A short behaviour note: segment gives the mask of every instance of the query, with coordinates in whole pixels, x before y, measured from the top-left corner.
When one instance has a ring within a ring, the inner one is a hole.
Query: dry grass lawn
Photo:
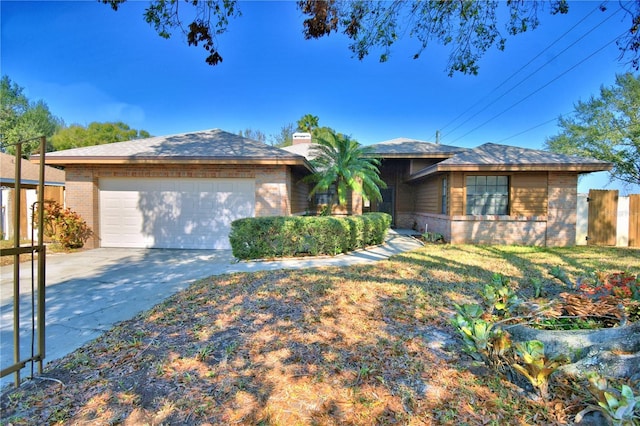
[[[584,406],[585,394],[573,383],[552,383],[561,397],[551,401],[530,400],[519,388],[473,362],[461,349],[461,343],[449,321],[453,311],[452,303],[479,301],[478,292],[496,271],[510,277],[521,298],[532,297],[531,278],[542,279],[548,292],[567,290],[547,272],[552,266],[561,265],[571,276],[595,270],[640,272],[640,251],[628,249],[429,245],[424,248],[367,266],[234,274],[202,280],[143,314],[122,323],[98,339],[62,359],[50,362],[44,375],[57,380],[34,381],[2,395],[2,424],[25,425],[43,424],[204,425],[232,424],[275,425],[472,424],[568,424]]]

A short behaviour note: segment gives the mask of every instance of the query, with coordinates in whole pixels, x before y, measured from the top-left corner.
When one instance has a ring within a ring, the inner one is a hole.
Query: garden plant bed
[[[586,247],[562,248],[476,246],[436,244],[367,266],[223,275],[202,280],[146,312],[113,328],[101,337],[46,367],[45,376],[54,380],[33,380],[16,389],[6,389],[1,398],[2,424],[26,425],[37,424],[266,424],[277,425],[300,424],[570,424],[591,398],[585,387],[561,378],[550,382],[553,397],[548,400],[526,398],[523,389],[467,355],[461,338],[451,322],[457,304],[472,303],[496,271],[504,275],[522,300],[535,296],[531,280],[540,279],[547,296],[566,292],[569,287],[549,274],[550,268],[560,265],[570,277],[591,269],[640,273],[640,250]],[[637,381],[620,380],[637,390]]]

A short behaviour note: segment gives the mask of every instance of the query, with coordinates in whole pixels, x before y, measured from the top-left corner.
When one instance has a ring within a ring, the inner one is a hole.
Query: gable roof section
[[[15,156],[4,153],[0,153],[0,184],[13,187],[15,184]],[[25,187],[34,187],[38,185],[40,172],[38,165],[34,164],[27,160],[21,159],[21,176],[20,183]],[[50,186],[64,186],[65,182],[65,171],[47,166],[45,168],[45,185]]]
[[[408,180],[415,180],[435,173],[447,171],[569,171],[584,173],[611,170],[612,164],[604,161],[531,149],[491,143],[486,143],[476,148],[459,152],[452,157],[420,171],[412,175]]]
[[[49,164],[149,164],[182,163],[209,164],[242,164],[287,165],[311,167],[303,157],[257,141],[217,129],[127,141],[66,150],[47,153],[45,162]],[[39,156],[32,156],[32,159],[37,161]]]
[[[469,150],[465,148],[439,144],[406,138],[397,138],[371,145],[374,155],[384,158],[449,158],[457,153]]]

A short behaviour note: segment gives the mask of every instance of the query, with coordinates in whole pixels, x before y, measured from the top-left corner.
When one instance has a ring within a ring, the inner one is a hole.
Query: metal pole
[[[14,256],[14,263],[13,268],[14,274],[13,297],[14,312],[13,323],[14,364],[20,363],[20,323],[19,319],[20,313],[20,263],[19,259],[20,255],[19,250]],[[15,159],[14,202],[14,247],[20,247],[20,219],[21,197],[21,164],[22,146],[19,142],[16,146]],[[20,370],[16,370],[14,374],[14,383],[17,388],[20,383]]]
[[[38,374],[42,376],[43,368],[43,360],[45,356],[45,291],[46,283],[45,270],[46,248],[44,244],[44,197],[45,165],[46,139],[43,135],[40,140],[39,186],[38,191],[38,203],[39,207],[38,212],[38,288],[37,293],[38,297],[37,308],[38,351]]]

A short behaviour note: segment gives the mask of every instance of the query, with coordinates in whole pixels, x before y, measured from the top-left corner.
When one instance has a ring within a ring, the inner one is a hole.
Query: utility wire
[[[516,88],[522,84],[545,67],[578,43],[588,35],[602,25],[609,19],[617,14],[621,10],[621,8],[603,20],[569,45],[559,53],[550,59],[528,75],[523,79],[485,106],[486,108],[494,104]],[[461,127],[479,114],[484,110],[480,110],[472,115],[449,132],[449,134]]]
[[[472,133],[503,114],[526,100],[551,84],[589,59],[616,41],[616,40],[627,32],[625,31],[595,51],[579,62],[563,72],[545,84],[510,106],[490,118],[461,136],[455,139],[452,143]]]
[[[560,120],[576,113],[574,110],[573,112],[561,114],[558,117],[551,119],[520,132],[507,137],[498,141],[497,143],[501,143],[528,132],[552,122],[558,120]],[[632,123],[622,126],[613,126],[613,128],[605,133],[604,136],[608,136],[608,135],[613,133],[613,131],[623,131],[636,125],[636,124]]]
[[[498,141],[497,143],[499,144],[516,137],[528,132],[536,129],[550,123],[559,119],[563,117],[568,114],[563,114],[558,117],[551,119],[539,124],[517,133]]]
[[[513,73],[486,95],[478,101],[469,107],[453,119],[443,126],[440,130],[444,130],[468,112],[483,102],[492,95],[492,93],[499,89],[524,69],[541,56],[552,47],[583,22],[596,11],[600,9],[599,5],[580,20],[546,47],[530,60]]]

